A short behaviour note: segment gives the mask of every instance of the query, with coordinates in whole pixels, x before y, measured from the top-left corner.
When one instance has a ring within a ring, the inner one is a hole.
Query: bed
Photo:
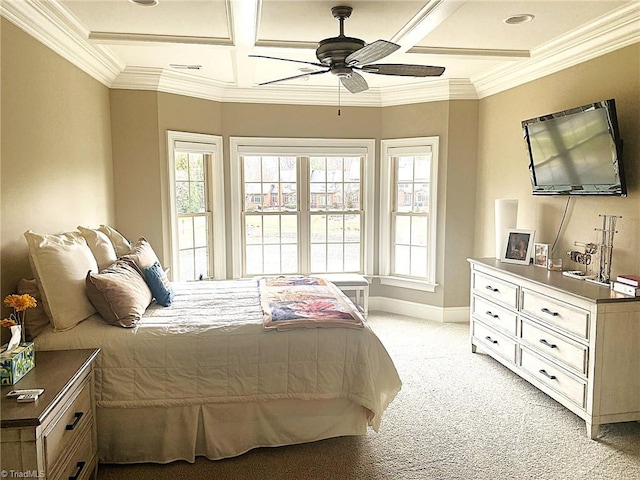
[[[58,328],[55,322],[48,323],[34,339],[37,350],[101,348],[95,367],[99,457],[102,463],[169,462],[176,460],[195,461],[195,456],[204,456],[212,460],[236,456],[258,447],[288,445],[347,435],[364,435],[369,427],[378,431],[385,410],[401,388],[401,382],[391,359],[381,342],[364,320],[356,325],[302,325],[279,329],[265,329],[265,312],[258,280],[208,281],[171,284],[173,298],[170,306],[164,307],[155,302],[146,307],[136,322],[125,329],[106,322],[104,316],[94,313],[69,328]],[[341,301],[351,303],[344,295]]]

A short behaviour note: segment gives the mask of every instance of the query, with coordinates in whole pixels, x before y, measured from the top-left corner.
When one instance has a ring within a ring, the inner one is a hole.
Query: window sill
[[[410,289],[429,292],[435,292],[438,284],[433,283],[425,281],[389,276],[380,276],[379,279],[381,284],[391,286]]]

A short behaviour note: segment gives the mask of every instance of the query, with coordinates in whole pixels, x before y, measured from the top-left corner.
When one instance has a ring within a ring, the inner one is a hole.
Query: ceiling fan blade
[[[299,63],[317,66],[320,67],[326,67],[326,65],[321,63],[304,61],[290,59],[275,57],[260,55],[256,55],[250,54],[249,57],[256,58],[261,58],[277,60],[284,61]]]
[[[324,70],[320,70],[301,74],[288,77],[270,81],[261,83],[259,84],[260,86],[265,85],[282,82],[284,81],[296,79],[324,73],[326,73],[330,70],[326,69]]]
[[[359,65],[363,65],[377,61],[389,55],[399,49],[400,45],[384,40],[378,40],[357,50],[346,57],[345,62],[348,66]]]
[[[365,65],[361,67],[355,67],[362,71],[368,73],[387,75],[418,77],[440,76],[445,72],[445,67],[433,66],[429,66],[406,64],[374,64],[372,65]]]
[[[366,90],[369,88],[367,83],[365,79],[358,73],[353,70],[350,76],[340,77],[340,79],[344,87],[352,93],[358,93]]]

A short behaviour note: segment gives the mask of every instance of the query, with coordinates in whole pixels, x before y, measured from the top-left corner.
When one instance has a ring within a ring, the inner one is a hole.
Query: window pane
[[[189,177],[188,170],[188,155],[185,153],[176,153],[175,160],[175,177],[176,181],[188,181]]]
[[[180,268],[179,277],[181,281],[195,280],[194,260],[194,250],[190,249],[188,250],[181,250],[179,253],[179,264]]]
[[[297,245],[283,245],[281,249],[282,253],[282,273],[298,273],[297,254]]]
[[[413,246],[415,247],[411,247],[411,276],[417,276],[424,277],[427,273],[427,252],[426,248],[422,247],[417,247]]]
[[[297,232],[297,220],[296,216],[292,215],[283,215],[281,218],[281,239],[282,243],[291,244],[289,243],[297,244],[298,239]]]
[[[415,161],[414,180],[418,182],[430,182],[430,157],[422,156],[416,156]]]
[[[189,183],[180,181],[181,182],[176,182],[176,210],[178,214],[184,214],[189,212]]]
[[[327,250],[328,259],[327,266],[327,272],[339,272],[343,271],[344,260],[343,257],[343,244],[329,244]]]
[[[345,215],[345,235],[344,242],[360,242],[361,238],[361,231],[360,215]]]
[[[261,190],[261,183],[246,183],[244,187],[245,211],[254,211],[262,209],[262,200],[263,198]]]
[[[261,245],[250,245],[245,248],[246,255],[245,258],[245,265],[247,275],[252,275],[259,274],[263,273],[262,258],[263,258]]]
[[[413,191],[413,184],[408,184],[398,184],[397,188],[396,205],[396,210],[399,212],[410,212],[412,207]]]
[[[395,263],[395,273],[401,275],[411,275],[410,262],[410,247],[406,246],[396,246],[395,249],[394,259]]]
[[[194,279],[206,278],[210,277],[208,265],[209,265],[208,250],[207,248],[198,248],[194,250],[195,256],[194,260],[195,264],[195,275]]]
[[[361,177],[361,159],[358,157],[349,157],[345,159],[345,166],[344,164],[345,172],[345,181],[356,182],[359,184]]]
[[[262,244],[262,217],[255,215],[246,215],[245,218],[245,240],[246,244]]]
[[[326,175],[329,182],[343,182],[343,158],[339,157],[333,157],[327,159],[327,168]]]
[[[412,245],[425,247],[427,245],[428,237],[427,239],[428,231],[428,218],[425,216],[419,216],[421,217],[414,216],[412,217],[411,234],[411,243]]]
[[[322,157],[310,157],[310,180],[312,183],[317,182],[326,182],[326,158]]]
[[[341,242],[344,240],[343,219],[343,215],[328,215],[328,238],[329,242]]]
[[[264,245],[264,274],[272,274],[281,273],[280,254],[280,245]]]
[[[398,182],[405,182],[414,180],[413,164],[413,157],[397,157],[397,164],[396,177]]]
[[[204,216],[193,217],[194,239],[194,243],[196,247],[206,247],[208,243],[208,239],[207,218]]]
[[[345,244],[344,249],[344,271],[348,271],[355,272],[360,270],[360,244]]]
[[[395,244],[404,244],[406,245],[410,243],[411,235],[411,218],[407,216],[395,216]]]
[[[204,182],[190,182],[190,199],[189,212],[196,213],[200,213],[205,211],[205,193]]]
[[[245,156],[243,159],[243,178],[244,182],[261,182],[261,158],[257,157]]]
[[[418,213],[427,212],[428,210],[429,186],[429,184],[421,183],[415,183],[414,186],[414,198],[413,211]]]
[[[327,217],[324,215],[311,215],[311,243],[322,242],[326,242],[326,225]]]
[[[327,272],[326,257],[326,244],[312,244],[311,247],[311,268],[310,266],[312,272]]]
[[[193,221],[191,217],[184,217],[182,218],[178,218],[178,241],[179,249],[183,250],[186,249],[193,248]]]
[[[266,244],[275,244],[280,242],[280,227],[279,223],[280,217],[275,215],[269,215],[263,217],[263,242]]]
[[[204,154],[189,153],[189,176],[191,181],[204,181]]]
[[[262,182],[279,182],[279,161],[278,157],[262,157]]]

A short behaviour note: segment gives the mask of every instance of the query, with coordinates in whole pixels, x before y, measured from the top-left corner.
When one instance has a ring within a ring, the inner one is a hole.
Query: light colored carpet
[[[597,442],[587,439],[585,422],[484,354],[471,354],[467,325],[437,323],[373,311],[369,316],[370,325],[377,332],[393,359],[403,382],[403,388],[386,413],[379,433],[370,431],[364,437],[345,437],[286,447],[257,449],[235,458],[217,461],[200,458],[194,463],[176,462],[166,465],[100,465],[98,480],[143,479],[283,479],[347,479],[360,480],[383,479],[446,479],[503,480],[520,479],[555,480],[640,479],[640,423],[634,422],[601,426]]]

